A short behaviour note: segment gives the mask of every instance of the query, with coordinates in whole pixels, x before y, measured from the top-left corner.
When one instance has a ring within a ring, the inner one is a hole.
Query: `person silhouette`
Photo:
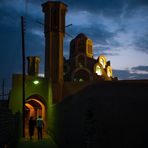
[[[43,120],[41,116],[40,115],[37,119],[37,123],[38,135],[38,139],[42,139],[42,128],[44,125],[44,124]]]
[[[32,140],[32,136],[34,136],[34,128],[36,124],[36,122],[33,118],[32,115],[29,120],[29,132],[30,140]]]

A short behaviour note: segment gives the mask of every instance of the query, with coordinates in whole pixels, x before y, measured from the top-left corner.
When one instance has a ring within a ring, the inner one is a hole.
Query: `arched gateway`
[[[48,130],[47,129],[49,125],[48,122],[50,119],[51,118],[49,114],[50,110],[50,106],[52,103],[52,93],[51,84],[45,78],[41,77],[30,76],[26,76],[25,87],[25,103],[24,105],[25,111],[23,115],[23,108],[22,89],[22,75],[15,74],[12,78],[12,86],[13,86],[10,94],[9,103],[9,107],[12,111],[14,114],[18,112],[25,118],[25,137],[27,137],[29,136],[28,129],[28,122],[30,117],[33,116],[33,118],[37,118],[40,114],[44,120],[45,126],[44,130]],[[36,81],[38,81],[38,83],[33,83]],[[45,131],[44,131],[44,135],[42,136],[45,136]],[[23,130],[22,128],[21,131]],[[35,135],[37,138],[36,134]]]
[[[37,94],[36,94],[29,96],[25,101],[25,134],[27,138],[29,136],[29,132],[28,129],[29,129],[28,125],[30,117],[33,117],[35,121],[38,118],[36,117],[42,116],[44,123],[43,133],[43,137],[46,137],[46,132],[45,128],[46,130],[47,117],[46,119],[47,113],[47,108],[46,104],[47,104],[46,100],[41,96]],[[37,130],[35,127],[34,138],[37,138]]]

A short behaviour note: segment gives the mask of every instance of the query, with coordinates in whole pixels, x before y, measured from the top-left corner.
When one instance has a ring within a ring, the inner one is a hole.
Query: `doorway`
[[[36,122],[36,119],[40,116],[42,116],[44,122],[43,133],[43,138],[47,137],[46,136],[46,111],[45,100],[44,102],[43,98],[35,96],[33,96],[29,97],[27,100],[26,98],[25,105],[25,137],[28,138],[29,138],[29,121],[30,117],[34,117],[33,118]],[[33,139],[37,139],[38,138],[37,135],[38,137],[37,132],[37,127],[35,126],[34,134]]]

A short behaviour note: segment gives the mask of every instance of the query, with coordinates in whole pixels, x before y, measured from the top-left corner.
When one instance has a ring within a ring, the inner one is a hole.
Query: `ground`
[[[52,138],[48,136],[49,137],[44,138],[41,140],[39,140],[35,138],[32,140],[28,139],[30,138],[25,138],[21,139],[19,143],[18,144],[17,148],[58,148],[58,147],[52,139]]]

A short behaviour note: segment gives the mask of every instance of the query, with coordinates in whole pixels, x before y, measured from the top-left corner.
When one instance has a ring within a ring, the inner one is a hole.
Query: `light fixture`
[[[39,81],[38,80],[34,80],[33,82],[35,85],[39,84]]]

